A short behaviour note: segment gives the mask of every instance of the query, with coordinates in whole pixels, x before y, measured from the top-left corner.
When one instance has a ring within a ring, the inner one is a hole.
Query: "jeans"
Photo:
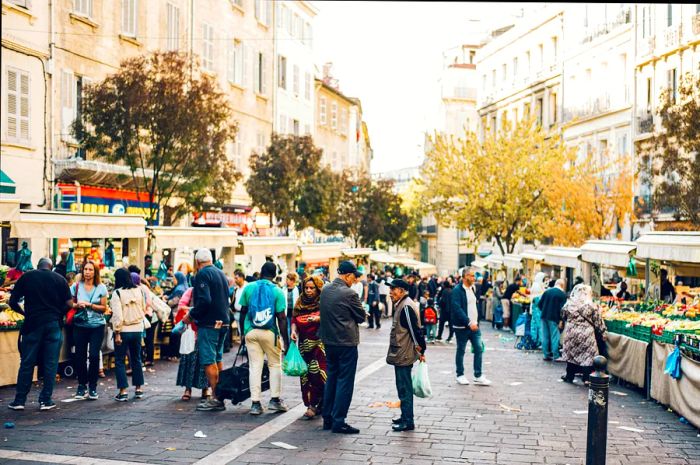
[[[413,365],[408,366],[395,366],[395,373],[397,393],[400,400],[401,416],[402,421],[410,425],[414,425],[413,404],[413,392],[411,372]]]
[[[353,394],[355,376],[358,358],[358,351],[356,346],[330,346],[326,345],[327,379],[324,391],[323,410],[322,414],[325,422],[332,422],[334,427],[341,427],[345,422]]]
[[[43,361],[43,386],[39,396],[39,402],[46,402],[51,400],[54,386],[62,340],[62,333],[58,322],[51,322],[44,325],[27,334],[22,335],[20,346],[21,358],[20,366],[18,370],[15,403],[24,405],[31,388],[34,368],[40,355]]]
[[[144,378],[141,360],[141,352],[142,332],[121,332],[122,344],[115,344],[115,367],[118,389],[125,389],[129,387],[126,372],[125,359],[128,349],[130,366],[132,370],[132,382],[134,386],[144,386]]]
[[[468,328],[463,329],[455,329],[455,333],[457,342],[457,346],[455,359],[456,367],[456,374],[458,377],[464,375],[464,358],[467,342],[471,342],[473,348],[474,354],[473,369],[474,367],[474,377],[479,378],[482,373],[482,363],[483,351],[480,328],[474,331]]]
[[[434,340],[436,336],[437,329],[437,325],[435,324],[426,324],[425,326],[426,330],[427,338],[430,341]]]
[[[75,350],[74,358],[79,385],[85,386],[89,384],[89,389],[94,390],[97,388],[100,360],[100,352],[105,330],[105,326],[100,326],[96,328],[87,328],[75,326],[73,332],[74,336]],[[86,365],[89,357],[89,369]]]
[[[541,335],[543,355],[546,358],[552,358],[556,359],[560,357],[559,347],[560,335],[557,322],[541,319]]]
[[[380,329],[381,325],[381,312],[379,309],[378,305],[376,306],[370,307],[368,322],[369,323],[368,328],[374,328],[375,326]]]

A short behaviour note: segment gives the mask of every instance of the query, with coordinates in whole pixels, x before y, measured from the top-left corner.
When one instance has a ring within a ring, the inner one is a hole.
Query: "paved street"
[[[1,420],[15,422],[15,429],[3,429],[0,444],[0,463],[19,465],[31,463],[195,463],[266,463],[297,464],[404,463],[413,465],[446,463],[501,464],[529,463],[582,464],[585,459],[587,389],[579,384],[573,386],[558,382],[563,366],[542,363],[538,354],[514,351],[512,337],[485,330],[485,373],[494,383],[492,387],[457,386],[453,374],[454,345],[430,345],[427,355],[435,397],[415,400],[417,430],[409,433],[395,433],[390,430],[390,420],[399,410],[378,404],[397,400],[392,368],[383,363],[389,329],[386,323],[380,332],[363,328],[358,380],[348,422],[362,430],[359,436],[339,436],[321,430],[321,421],[294,421],[304,410],[302,406],[284,415],[265,414],[256,418],[247,414],[248,403],[219,413],[195,412],[196,396],[187,404],[179,400],[182,391],[173,385],[178,363],[159,362],[156,373],[147,373],[148,395],[144,400],[122,404],[113,401],[114,377],[102,380],[99,401],[60,402],[56,410],[39,413],[36,402],[37,391],[33,389],[26,412],[13,412],[4,407],[13,397],[13,388],[0,389]],[[608,444],[608,464],[700,464],[700,438],[694,428],[679,421],[678,417],[636,392],[615,385],[611,387]],[[301,402],[297,380],[285,377],[283,396],[292,408]],[[76,386],[75,380],[66,380],[57,385],[55,400],[69,399]],[[207,438],[195,438],[194,433],[201,430]],[[471,367],[471,355],[467,354],[467,367]],[[230,363],[234,354],[228,354],[225,362]],[[628,431],[619,428],[627,427],[642,431]]]

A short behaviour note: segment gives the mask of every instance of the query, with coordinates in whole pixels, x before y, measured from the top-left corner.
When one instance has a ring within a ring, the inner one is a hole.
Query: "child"
[[[427,304],[424,313],[424,323],[425,325],[427,338],[429,343],[434,343],[437,327],[438,319],[437,312],[434,305],[434,299],[427,299]]]

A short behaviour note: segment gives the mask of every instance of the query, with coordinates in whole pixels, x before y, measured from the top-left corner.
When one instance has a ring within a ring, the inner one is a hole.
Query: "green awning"
[[[0,194],[15,194],[16,188],[16,184],[4,171],[0,170]]]

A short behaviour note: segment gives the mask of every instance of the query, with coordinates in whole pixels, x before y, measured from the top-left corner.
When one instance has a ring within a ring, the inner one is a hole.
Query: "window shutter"
[[[271,26],[272,12],[272,2],[267,1],[269,2],[265,2],[265,17],[264,22],[267,26]]]
[[[227,78],[230,82],[234,82],[235,78],[234,51],[234,45],[235,45],[233,41],[229,40],[227,44]]]
[[[76,96],[75,87],[75,79],[73,73],[67,69],[62,72],[61,92],[62,122],[62,128],[61,132],[63,140],[72,140],[71,132],[70,128],[72,123],[75,118]]]
[[[8,80],[7,95],[8,99],[7,108],[7,134],[8,138],[18,138],[18,77],[16,71],[8,69],[7,74]]]
[[[29,75],[25,73],[20,73],[20,93],[19,116],[20,122],[19,129],[19,138],[23,140],[29,140],[29,107],[30,103],[29,96]]]
[[[267,95],[267,58],[265,54],[261,53],[260,55],[261,71],[260,69],[261,88],[261,92],[263,95]]]
[[[242,71],[243,83],[242,83],[244,87],[250,87],[250,75],[251,71],[250,54],[249,46],[245,42],[242,46],[243,62]]]

